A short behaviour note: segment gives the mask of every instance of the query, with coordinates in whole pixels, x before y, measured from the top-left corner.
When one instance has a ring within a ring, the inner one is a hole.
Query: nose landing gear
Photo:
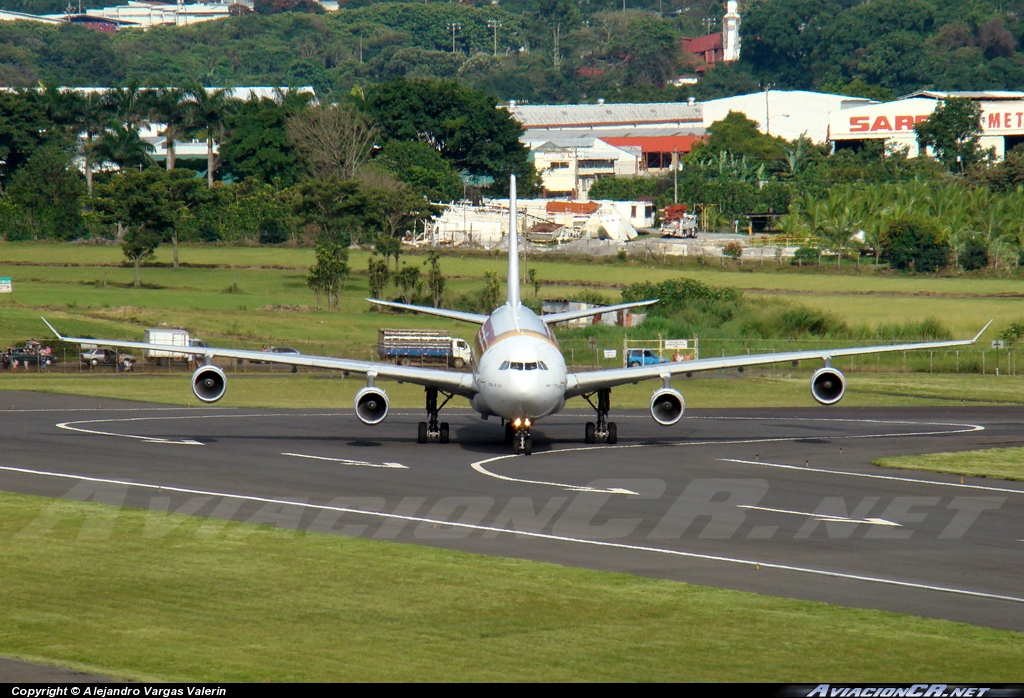
[[[515,454],[532,455],[532,438],[530,430],[531,424],[529,420],[516,419],[505,423],[505,444],[513,447],[513,450]]]

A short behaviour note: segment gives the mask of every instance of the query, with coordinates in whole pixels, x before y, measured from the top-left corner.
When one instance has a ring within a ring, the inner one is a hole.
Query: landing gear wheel
[[[531,435],[528,429],[519,429],[514,436],[514,449],[516,453],[521,453],[525,455],[532,455],[532,440]]]
[[[607,426],[607,444],[617,444],[617,427],[615,422],[609,422]]]
[[[442,393],[446,399],[439,406],[437,397],[440,391],[436,388],[429,387],[425,388],[426,406],[428,421],[419,423],[418,442],[422,444],[436,438],[442,444],[449,443],[450,428],[448,422],[439,422],[438,418],[440,409],[452,398],[452,394]]]
[[[591,444],[596,443],[596,426],[594,422],[587,422],[585,426],[585,444]]]
[[[515,435],[515,431],[513,426],[511,422],[506,422],[504,428],[504,440],[506,445],[512,445]]]

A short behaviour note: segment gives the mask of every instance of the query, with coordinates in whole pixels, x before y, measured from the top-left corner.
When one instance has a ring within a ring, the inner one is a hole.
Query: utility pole
[[[457,22],[452,22],[447,25],[452,34],[452,53],[456,52],[455,42],[456,36],[456,32],[461,30],[461,24]]]
[[[554,31],[553,67],[557,70],[560,66],[560,53],[559,49],[560,39],[560,23],[556,23]]]
[[[488,20],[487,26],[493,30],[494,42],[493,51],[493,55],[496,56],[497,54],[497,31],[502,25],[501,21],[495,20]]]
[[[678,204],[678,182],[679,158],[678,149],[673,149],[673,162],[674,184],[674,198],[673,200],[674,204]]]

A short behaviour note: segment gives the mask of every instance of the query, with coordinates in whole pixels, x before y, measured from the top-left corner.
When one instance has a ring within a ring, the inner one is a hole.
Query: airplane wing
[[[376,305],[426,314],[457,320],[480,325],[486,323],[490,316],[482,314],[424,306],[413,305],[376,299],[366,298],[367,301]]]
[[[989,321],[974,338],[963,340],[924,342],[835,349],[826,349],[733,356],[666,363],[645,366],[610,369],[571,373],[567,377],[566,399],[589,393],[601,389],[648,380],[705,371],[817,359],[824,361],[839,357],[903,351],[947,348],[973,345],[993,322]]]
[[[478,392],[473,374],[434,368],[398,366],[390,363],[376,362],[298,354],[280,354],[260,351],[207,347],[171,347],[167,345],[121,340],[69,337],[61,334],[43,317],[44,322],[61,341],[78,344],[92,344],[129,349],[168,351],[193,356],[198,361],[211,361],[216,357],[327,369],[376,377],[435,388],[471,399]]]
[[[624,309],[651,305],[658,302],[658,298],[639,302],[631,302],[608,306],[594,307],[582,310],[575,310],[541,315],[540,319],[548,324],[555,323],[607,313],[614,312]]]

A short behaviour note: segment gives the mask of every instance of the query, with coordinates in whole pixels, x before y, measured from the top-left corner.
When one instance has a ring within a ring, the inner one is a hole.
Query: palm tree
[[[46,87],[45,92],[51,113],[57,123],[67,123],[73,130],[75,135],[80,137],[84,133],[83,154],[83,166],[89,198],[93,197],[93,174],[95,139],[105,132],[110,122],[109,110],[100,93],[94,92],[80,93],[68,90],[63,91],[55,87]]]
[[[228,89],[210,90],[194,82],[185,88],[189,127],[205,135],[207,142],[207,172],[208,186],[212,188],[216,166],[216,161],[213,149],[214,139],[223,137],[225,124],[231,105]]]
[[[174,148],[175,141],[183,139],[186,135],[189,115],[185,92],[177,88],[160,89],[153,97],[151,117],[155,123],[163,123],[164,127],[158,134],[166,138],[166,169],[169,171],[175,169],[176,155]]]
[[[150,111],[151,91],[140,88],[138,81],[133,78],[125,86],[112,88],[104,96],[104,100],[113,118],[120,123],[135,130],[148,125],[148,118]]]
[[[95,150],[97,158],[101,161],[112,162],[118,165],[122,169],[134,167],[144,167],[150,165],[153,161],[149,154],[154,150],[153,145],[142,140],[134,127],[114,123],[102,135],[98,141]]]
[[[844,247],[848,246],[854,232],[855,217],[852,201],[852,191],[848,184],[844,189],[831,191],[825,203],[825,216],[822,222],[822,228],[826,241],[837,250],[837,268],[841,265]]]

